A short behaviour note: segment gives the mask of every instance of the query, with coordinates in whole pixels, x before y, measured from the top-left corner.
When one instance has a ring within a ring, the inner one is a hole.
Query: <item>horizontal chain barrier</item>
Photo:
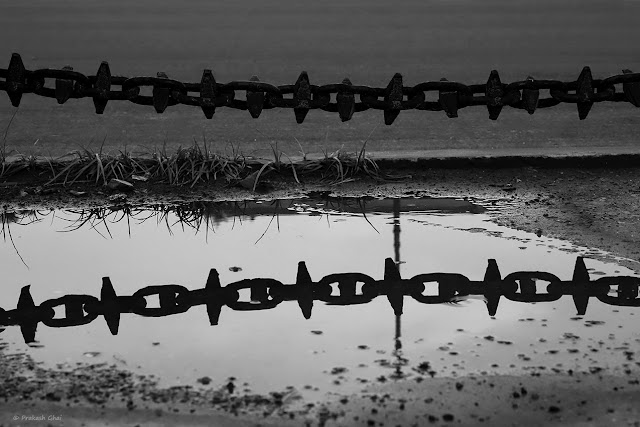
[[[502,278],[496,260],[490,259],[482,281],[472,281],[463,275],[455,273],[440,273],[420,274],[408,279],[402,279],[399,270],[391,258],[385,259],[384,280],[376,280],[363,273],[340,273],[328,275],[316,282],[312,280],[304,262],[299,262],[295,284],[287,285],[275,279],[261,278],[239,280],[222,288],[217,269],[211,269],[204,288],[192,291],[178,284],[146,286],[128,297],[117,295],[109,278],[104,276],[99,299],[89,295],[68,295],[46,301],[36,307],[30,292],[30,286],[23,287],[15,310],[0,309],[0,326],[19,325],[26,343],[34,342],[38,322],[54,328],[84,325],[103,315],[112,334],[117,336],[121,314],[132,313],[146,317],[162,317],[187,312],[192,306],[205,305],[211,325],[217,325],[224,305],[236,311],[271,310],[284,301],[297,301],[305,320],[310,318],[315,300],[331,305],[367,304],[379,296],[386,296],[396,316],[402,316],[404,297],[408,296],[423,304],[457,303],[471,296],[480,296],[485,300],[490,317],[496,315],[499,301],[502,296],[511,301],[533,303],[558,301],[563,295],[572,297],[579,315],[585,315],[590,298],[596,298],[606,304],[616,306],[640,307],[639,289],[640,277],[626,276],[610,276],[591,281],[583,257],[577,257],[572,280],[563,281],[551,273],[535,271],[514,272]],[[158,296],[159,307],[149,307],[146,299],[150,296]],[[544,293],[537,293],[536,281],[549,282]],[[55,307],[64,307],[65,317],[55,318]],[[437,295],[425,294],[426,286],[436,287]],[[240,291],[250,291],[249,301],[242,301]],[[339,291],[335,296],[333,284]],[[359,293],[357,284],[362,284]],[[611,295],[612,289],[617,295]]]
[[[413,86],[404,86],[402,75],[398,73],[394,75],[386,88],[353,85],[347,77],[340,84],[312,85],[307,72],[302,72],[294,84],[278,86],[262,82],[255,75],[247,81],[234,81],[224,84],[216,82],[211,70],[204,69],[200,83],[189,83],[171,79],[164,72],[158,72],[155,77],[132,77],[112,76],[108,63],[102,62],[95,76],[87,76],[66,66],[61,69],[47,69],[27,70],[19,54],[13,53],[8,69],[0,69],[0,90],[7,92],[13,106],[18,107],[23,94],[31,93],[44,97],[55,98],[60,105],[71,99],[92,98],[97,114],[102,114],[110,100],[127,100],[135,104],[153,106],[157,113],[162,113],[169,107],[179,104],[200,107],[209,120],[219,106],[249,111],[252,118],[258,118],[264,109],[282,108],[293,109],[297,123],[302,123],[310,110],[319,109],[330,112],[337,112],[343,122],[351,119],[354,113],[371,109],[382,110],[385,124],[390,126],[402,110],[444,111],[449,118],[457,117],[460,109],[471,106],[486,106],[491,120],[496,120],[504,106],[525,110],[532,115],[536,109],[552,107],[561,103],[576,103],[580,120],[585,119],[594,103],[606,101],[630,103],[640,108],[640,74],[624,69],[621,74],[602,79],[593,79],[590,68],[585,66],[576,81],[536,80],[530,76],[524,80],[511,83],[502,83],[496,70],[491,71],[487,84],[468,85],[444,79],[419,83]],[[437,101],[427,101],[425,92],[437,92]],[[152,89],[152,96],[139,94],[144,86]],[[540,99],[540,90],[549,90],[549,97]],[[46,79],[54,79],[54,87],[46,87]],[[245,93],[245,99],[236,99],[237,91]],[[622,92],[616,92],[616,84],[622,84]],[[120,90],[112,90],[113,86],[120,86]]]

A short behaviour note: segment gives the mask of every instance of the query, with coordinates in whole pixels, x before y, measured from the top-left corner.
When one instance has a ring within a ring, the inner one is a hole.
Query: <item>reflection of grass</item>
[[[14,212],[10,211],[4,211],[0,212],[0,223],[2,226],[3,234],[6,227],[13,223],[19,225],[27,225],[36,222],[40,221],[45,214],[41,211],[35,210],[25,210],[23,211]]]
[[[71,214],[72,218],[66,218],[58,214],[58,218],[71,223],[62,232],[70,232],[88,227],[106,238],[99,228],[105,230],[108,236],[113,237],[108,225],[126,221],[129,234],[131,234],[131,223],[143,223],[150,220],[155,221],[157,225],[164,225],[171,234],[176,226],[182,230],[191,229],[197,233],[204,230],[208,234],[208,230],[215,231],[215,226],[225,221],[241,222],[247,218],[251,220],[260,215],[272,217],[266,232],[275,218],[279,224],[280,215],[302,210],[316,216],[328,216],[341,212],[359,213],[375,229],[366,216],[366,199],[346,199],[329,198],[328,196],[322,199],[304,199],[305,205],[301,207],[300,200],[275,200],[271,202],[258,203],[251,201],[221,202],[194,202],[177,205],[143,205],[139,206],[123,205],[85,209],[66,210],[62,213]],[[0,220],[3,235],[11,237],[9,224],[25,225],[42,220],[50,215],[56,215],[54,211],[31,211],[0,212]]]
[[[143,223],[149,220],[155,220],[158,225],[165,224],[170,234],[174,226],[180,226],[184,232],[185,227],[193,229],[197,232],[204,228],[213,230],[214,225],[225,219],[226,215],[221,212],[220,208],[211,203],[200,202],[183,205],[159,205],[135,207],[127,205],[112,207],[102,207],[83,210],[72,210],[66,211],[78,216],[71,220],[71,225],[64,231],[68,232],[77,230],[84,227],[89,227],[101,234],[96,227],[103,223],[108,234],[112,237],[108,224],[118,223],[123,220],[127,220],[129,234],[131,234],[130,226],[132,222],[137,223]],[[169,219],[173,215],[176,219]]]
[[[1,231],[3,238],[6,242],[7,235],[8,236],[16,253],[24,265],[28,268],[28,266],[22,257],[15,244],[11,231],[11,224],[20,225],[27,225],[41,220],[44,215],[41,211],[31,210],[16,212],[12,212],[4,210],[0,212],[0,225],[2,226]]]
[[[46,185],[58,184],[67,185],[81,182],[105,186],[111,179],[134,180],[138,179],[173,185],[188,185],[192,187],[200,183],[222,180],[229,184],[235,184],[247,179],[251,181],[249,188],[255,190],[261,177],[267,171],[276,171],[280,173],[290,173],[296,182],[300,183],[300,178],[306,175],[319,175],[322,180],[335,184],[351,181],[360,176],[367,176],[380,180],[405,178],[384,175],[374,160],[366,155],[366,140],[359,152],[352,154],[345,153],[340,150],[330,154],[325,153],[323,158],[312,160],[305,159],[295,162],[284,153],[272,146],[274,160],[263,160],[247,157],[234,151],[231,156],[212,153],[204,140],[203,147],[194,140],[194,144],[189,148],[178,147],[175,153],[169,154],[166,149],[166,145],[152,153],[135,158],[125,149],[115,154],[111,154],[103,152],[104,140],[98,152],[84,147],[65,156],[55,159],[41,159],[33,157],[23,157],[15,161],[7,162],[4,151],[0,152],[0,178],[6,178],[23,170],[48,175],[49,179]],[[284,154],[288,159],[287,164],[281,160]]]

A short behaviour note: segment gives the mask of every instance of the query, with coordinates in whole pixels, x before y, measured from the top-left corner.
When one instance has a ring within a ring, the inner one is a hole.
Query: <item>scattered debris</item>
[[[110,202],[117,203],[122,203],[126,201],[127,200],[127,196],[125,194],[119,193],[118,194],[114,194],[108,197],[108,199]]]
[[[102,352],[84,352],[83,354],[85,357],[92,358],[96,357],[102,354],[100,353]]]
[[[206,376],[205,376],[198,379],[197,378],[197,382],[201,384],[206,385],[210,384],[212,380],[210,377]]]

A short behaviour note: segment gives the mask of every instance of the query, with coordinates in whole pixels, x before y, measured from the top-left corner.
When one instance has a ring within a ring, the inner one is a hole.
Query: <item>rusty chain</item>
[[[502,278],[496,260],[490,259],[482,281],[472,281],[463,275],[455,273],[434,273],[417,275],[409,279],[402,279],[395,263],[390,257],[385,260],[384,280],[376,280],[363,273],[340,273],[328,275],[316,282],[312,280],[304,262],[299,262],[295,284],[287,285],[274,279],[262,278],[246,279],[221,287],[217,269],[211,269],[204,288],[193,291],[176,284],[147,286],[128,296],[117,296],[109,277],[103,278],[100,299],[89,295],[68,295],[35,305],[28,286],[22,288],[16,309],[8,310],[0,309],[0,326],[19,325],[26,343],[33,342],[38,322],[50,327],[69,327],[87,324],[103,315],[113,336],[117,334],[121,313],[132,313],[146,317],[161,317],[187,312],[192,306],[205,305],[211,325],[218,325],[222,307],[226,306],[237,311],[262,310],[272,309],[284,301],[297,301],[305,318],[310,319],[314,301],[320,301],[330,305],[366,304],[379,296],[387,296],[396,317],[402,314],[404,297],[408,296],[423,304],[440,304],[458,301],[472,295],[484,296],[490,317],[496,315],[499,301],[502,296],[512,301],[533,303],[558,301],[563,296],[572,296],[579,315],[585,315],[589,299],[593,297],[607,304],[617,306],[640,307],[639,289],[640,277],[624,276],[604,277],[591,281],[582,257],[577,257],[572,280],[563,281],[551,273],[535,271],[514,272]],[[158,296],[160,307],[148,307],[145,297]],[[437,295],[425,295],[426,284],[437,284]],[[536,280],[548,282],[545,293],[537,293]],[[65,317],[55,319],[55,307],[64,306]],[[250,290],[250,301],[240,301],[241,290]],[[332,284],[336,284],[339,292],[334,296]],[[617,296],[609,295],[614,285]],[[358,283],[362,284],[360,292],[356,292]]]
[[[264,109],[283,108],[293,109],[297,123],[302,124],[309,110],[318,109],[337,113],[343,122],[351,119],[354,113],[372,109],[383,111],[385,125],[391,125],[402,110],[444,111],[450,118],[457,117],[460,109],[471,106],[487,106],[490,120],[496,120],[504,106],[523,109],[532,114],[539,108],[547,108],[563,103],[576,103],[580,120],[585,119],[594,103],[606,101],[630,103],[640,108],[640,73],[634,73],[627,69],[621,74],[602,79],[593,79],[589,66],[584,67],[576,81],[536,80],[530,76],[525,80],[507,84],[502,83],[496,70],[491,71],[487,84],[467,85],[446,80],[423,82],[412,86],[404,86],[401,74],[396,73],[386,88],[379,88],[355,85],[346,77],[340,84],[312,85],[306,72],[301,73],[295,84],[277,86],[262,82],[255,75],[248,81],[234,81],[224,84],[216,82],[211,70],[204,69],[200,83],[187,83],[172,79],[162,72],[158,72],[156,77],[132,77],[112,76],[107,62],[102,62],[95,76],[87,76],[66,66],[62,69],[48,69],[26,70],[19,54],[13,53],[8,69],[0,69],[0,90],[7,92],[13,106],[18,107],[23,94],[32,93],[44,97],[55,98],[60,105],[71,99],[92,98],[97,114],[102,114],[110,100],[127,100],[136,104],[153,106],[157,113],[163,113],[168,107],[180,104],[200,107],[208,119],[212,118],[217,107],[226,107],[248,111],[253,118],[258,118]],[[438,101],[427,101],[425,92],[437,91]],[[152,87],[152,96],[140,94],[142,87]],[[236,99],[236,91],[245,92],[246,100]],[[55,79],[54,88],[46,87],[46,79]],[[540,99],[540,90],[549,90],[549,97]],[[616,92],[615,84],[622,84],[623,92]],[[121,90],[112,90],[112,86],[121,86]],[[330,101],[335,94],[335,102]]]

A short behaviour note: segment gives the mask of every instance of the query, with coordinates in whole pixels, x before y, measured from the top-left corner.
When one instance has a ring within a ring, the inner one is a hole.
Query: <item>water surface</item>
[[[582,257],[592,281],[605,276],[634,276],[627,268],[589,258],[604,252],[495,225],[489,221],[492,210],[499,209],[503,201],[446,199],[334,199],[317,197],[298,200],[136,207],[124,206],[86,211],[15,212],[3,214],[4,241],[0,246],[2,265],[1,308],[15,309],[22,288],[27,285],[36,305],[68,294],[86,294],[100,298],[103,277],[108,277],[117,295],[131,295],[145,286],[177,284],[192,290],[203,289],[212,269],[216,270],[222,287],[246,279],[269,278],[290,286],[296,282],[300,262],[304,262],[313,283],[331,274],[362,273],[380,282],[385,276],[385,260],[396,266],[403,280],[425,273],[458,273],[473,281],[482,281],[492,259],[503,277],[517,271],[548,271],[564,281],[571,280],[578,256]],[[217,325],[211,326],[205,305],[196,305],[184,313],[160,317],[145,317],[131,313],[122,313],[117,335],[113,336],[102,316],[83,326],[52,328],[39,323],[34,342],[27,345],[19,327],[10,325],[0,336],[0,342],[9,343],[5,351],[30,353],[37,361],[58,369],[78,363],[114,363],[123,368],[157,376],[162,385],[198,385],[197,379],[208,375],[219,386],[230,377],[254,391],[265,392],[291,385],[306,394],[355,391],[370,382],[431,375],[463,375],[482,372],[515,373],[604,368],[618,373],[635,367],[629,358],[638,347],[640,337],[633,327],[635,308],[613,306],[590,297],[586,314],[580,317],[571,295],[552,302],[525,303],[501,297],[494,317],[490,316],[486,295],[471,295],[441,304],[423,304],[408,295],[403,298],[402,316],[397,317],[388,298],[382,295],[364,304],[331,305],[315,300],[310,318],[306,320],[298,303],[287,300],[270,309],[243,311],[222,307]],[[259,292],[241,291],[241,301],[260,300]],[[147,307],[159,307],[158,296],[147,297]],[[423,295],[437,295],[437,287],[430,282]],[[547,283],[536,281],[537,292],[544,293]],[[66,316],[63,306],[56,308],[56,319]],[[340,291],[334,282],[332,296]],[[610,296],[619,295],[612,285]]]

